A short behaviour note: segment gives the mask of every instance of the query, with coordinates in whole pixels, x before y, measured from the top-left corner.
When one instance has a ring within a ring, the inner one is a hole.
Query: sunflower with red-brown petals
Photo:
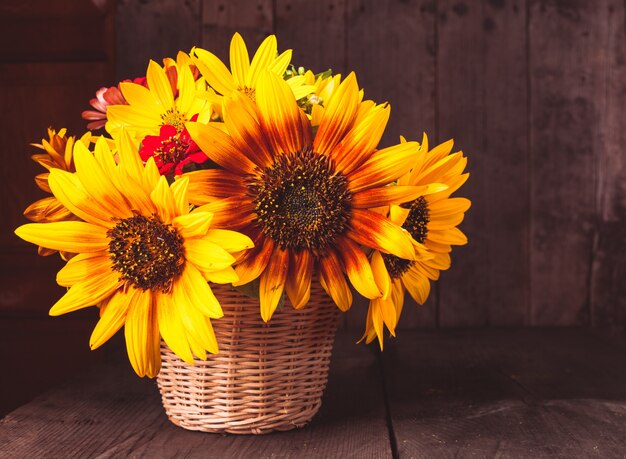
[[[279,77],[268,70],[258,80],[255,102],[237,92],[224,99],[223,111],[225,131],[210,124],[186,123],[189,133],[200,149],[221,168],[188,172],[190,201],[202,209],[214,213],[213,226],[240,231],[254,239],[255,249],[247,253],[236,267],[240,286],[260,277],[259,292],[262,318],[266,321],[270,319],[285,291],[295,308],[303,308],[309,300],[313,272],[318,270],[320,283],[341,310],[347,310],[351,305],[353,296],[345,276],[360,294],[371,299],[380,296],[365,249],[373,249],[399,257],[413,259],[421,253],[409,233],[380,214],[369,209],[408,201],[422,196],[423,186],[398,186],[391,184],[410,169],[419,145],[415,142],[408,142],[380,150],[376,149],[389,117],[390,107],[362,101],[355,75],[351,73],[333,93],[327,103],[315,136],[309,119],[299,107],[288,85]]]

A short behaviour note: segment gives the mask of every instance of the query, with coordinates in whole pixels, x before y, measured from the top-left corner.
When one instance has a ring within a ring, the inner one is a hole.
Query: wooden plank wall
[[[49,126],[58,130],[65,127],[74,135],[81,135],[87,129],[80,116],[97,89],[115,81],[115,63],[114,2],[105,0],[92,2],[28,0],[0,3],[0,128],[2,135],[0,187],[0,360],[4,363],[0,378],[0,416],[25,402],[44,389],[60,382],[73,372],[99,359],[102,354],[89,355],[88,338],[97,316],[96,309],[61,318],[48,317],[48,310],[65,290],[56,285],[55,276],[62,263],[57,255],[43,259],[37,255],[35,247],[20,240],[12,233],[16,227],[27,222],[21,213],[32,202],[44,196],[34,183],[34,176],[46,171],[29,158],[38,150],[28,144],[35,142],[40,143]]]
[[[277,33],[281,50],[294,47],[294,62],[320,71],[330,67],[337,72],[356,71],[367,97],[392,103],[392,118],[383,143],[395,142],[400,133],[416,139],[427,130],[432,143],[454,137],[458,147],[468,153],[471,178],[463,192],[475,202],[462,227],[470,237],[470,244],[453,252],[453,268],[443,275],[426,307],[408,306],[404,327],[460,327],[545,325],[568,326],[600,326],[623,331],[626,321],[626,160],[622,147],[626,140],[622,107],[626,106],[626,43],[624,2],[615,0],[386,0],[253,0],[160,0],[153,2],[121,0],[118,5],[118,77],[131,77],[141,73],[148,57],[158,59],[198,44],[227,59],[230,35],[239,30],[252,49],[268,34]],[[365,307],[361,304],[352,314],[359,323]]]
[[[119,77],[129,77],[141,72],[135,61],[145,62],[147,57],[160,58],[199,43],[227,60],[230,35],[239,30],[253,49],[269,32],[278,34],[280,49],[294,48],[294,63],[320,70],[330,67],[341,74],[355,69],[368,98],[392,103],[392,119],[383,143],[393,143],[400,133],[417,139],[426,130],[433,141],[451,138],[469,155],[472,177],[464,192],[475,202],[463,227],[472,242],[453,253],[453,268],[443,276],[426,307],[407,307],[404,327],[439,327],[542,325],[594,325],[623,329],[626,318],[625,262],[626,192],[626,162],[622,153],[625,71],[624,3],[616,1],[493,0],[475,1],[328,0],[313,2],[293,0],[225,1],[220,0],[160,1],[156,4],[125,0],[118,7]],[[357,305],[350,324],[361,321],[365,305]]]

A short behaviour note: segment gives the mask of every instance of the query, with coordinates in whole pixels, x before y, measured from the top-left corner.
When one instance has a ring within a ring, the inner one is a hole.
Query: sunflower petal
[[[255,247],[253,241],[246,235],[238,232],[220,229],[210,229],[202,239],[208,241],[220,246],[221,248],[230,253],[238,252]]]
[[[435,202],[436,203],[429,203],[429,214],[435,218],[444,217],[462,212],[466,212],[471,206],[471,202],[469,199],[457,197]]]
[[[175,203],[173,194],[165,176],[161,176],[156,186],[150,195],[151,199],[155,205],[159,216],[163,222],[171,222],[177,215],[176,203]]]
[[[185,258],[194,265],[201,271],[206,272],[218,271],[226,268],[234,264],[235,258],[220,246],[206,239],[191,238],[185,241]]]
[[[211,212],[195,211],[185,215],[181,215],[176,217],[172,220],[172,224],[183,238],[184,239],[200,237],[204,236],[208,232],[213,216]]]
[[[358,86],[355,75],[352,71],[333,93],[323,113],[314,142],[314,150],[322,154],[330,154],[335,147],[343,138],[352,126],[358,110]]]
[[[284,74],[287,69],[292,58],[292,50],[288,49],[275,58],[274,62],[269,66],[269,70],[276,74],[280,76],[284,75]]]
[[[383,324],[383,317],[381,309],[380,300],[376,299],[370,303],[372,313],[371,318],[373,327],[377,338],[378,338],[380,349],[383,350],[383,339],[384,335]]]
[[[125,329],[125,337],[128,355],[132,366],[136,373],[141,377],[145,376],[154,377],[159,373],[161,362],[160,358],[157,319],[157,315],[155,311],[155,307],[152,302],[150,291],[142,291],[135,300],[130,305],[127,315]]]
[[[70,221],[63,222],[39,223],[24,224],[15,230],[15,234],[21,238],[34,244],[51,249],[64,251],[73,253],[92,252],[100,252],[108,247],[109,239],[106,235],[106,229],[86,222]]]
[[[289,267],[289,251],[275,248],[270,258],[269,262],[260,279],[260,299],[261,317],[266,323],[270,320],[279,303],[283,293]]]
[[[385,300],[389,297],[391,290],[392,281],[385,264],[382,256],[379,251],[374,251],[371,258],[371,266],[375,281],[378,287],[382,294],[382,299]]]
[[[236,196],[224,199],[197,207],[198,211],[210,212],[214,214],[212,224],[212,228],[217,228],[235,230],[241,229],[250,224],[256,217],[254,211],[254,206],[248,197],[242,196]]]
[[[415,259],[415,250],[409,233],[393,223],[389,220],[381,215],[368,210],[353,209],[352,214],[351,229],[346,233],[351,239],[364,246],[373,248],[382,252],[392,254],[405,259]]]
[[[61,286],[68,287],[87,279],[104,274],[108,272],[112,271],[111,260],[107,251],[92,253],[80,253],[73,257],[68,262],[57,274],[56,281]]]
[[[159,331],[164,341],[175,354],[189,364],[194,364],[193,356],[188,343],[182,319],[178,313],[172,294],[164,294],[158,293],[156,299]]]
[[[257,103],[262,116],[261,119],[263,127],[273,148],[273,152],[293,153],[303,149],[303,135],[301,125],[300,110],[291,90],[282,78],[266,70],[260,77],[257,88]]]
[[[402,186],[390,185],[390,186],[368,189],[354,194],[352,198],[352,207],[357,208],[366,209],[394,204],[398,205],[404,203],[412,201],[423,195],[428,190],[428,186]],[[442,189],[448,188],[444,185]]]
[[[236,266],[235,270],[240,279],[236,282],[233,282],[234,287],[244,285],[259,277],[266,267],[274,250],[274,242],[269,238],[264,238],[261,243],[257,243],[254,248],[245,259]]]
[[[261,43],[254,56],[251,63],[246,82],[246,86],[250,88],[257,88],[257,81],[263,71],[269,67],[273,61],[277,53],[277,41],[275,35],[270,35]]]
[[[154,61],[150,60],[147,72],[147,81],[149,89],[154,93],[155,93],[161,105],[166,109],[172,108],[174,101],[172,87],[162,67]]]
[[[96,305],[107,298],[112,295],[119,286],[119,273],[110,271],[108,273],[102,274],[94,278],[88,278],[80,282],[73,285],[62,298],[53,305],[49,312],[50,316],[56,316],[75,311],[87,307]]]
[[[115,293],[106,304],[106,306],[101,307],[101,316],[91,335],[89,344],[91,349],[93,350],[99,347],[107,341],[124,325],[130,305],[138,300],[141,291],[131,287],[127,292],[121,290]]]
[[[441,244],[456,245],[464,245],[468,243],[467,238],[463,232],[457,228],[446,229],[448,230],[438,231],[428,231],[428,239]]]
[[[332,299],[341,311],[345,311],[349,310],[352,304],[352,293],[345,279],[342,266],[340,260],[334,252],[330,251],[324,257],[320,259],[320,283],[324,289]]]
[[[402,283],[414,300],[420,305],[424,304],[428,297],[430,292],[430,282],[428,278],[420,274],[418,270],[412,268],[403,274],[402,279]]]
[[[223,105],[223,114],[226,127],[237,149],[243,153],[258,166],[262,168],[269,166],[271,164],[273,155],[271,149],[262,133],[260,125],[259,116],[256,106],[247,96],[234,93],[232,97],[226,98]]]
[[[145,107],[153,107],[157,110],[160,103],[156,96],[156,93],[151,92],[148,88],[142,85],[130,82],[121,82],[119,85],[120,90],[127,103],[134,106]]]
[[[290,262],[290,270],[286,284],[286,292],[294,308],[299,309],[303,308],[308,302],[310,298],[311,288],[311,282],[314,258],[309,250],[304,250],[300,252],[292,254]]]
[[[235,283],[240,279],[236,272],[232,267],[227,267],[225,269],[208,273],[203,273],[204,278],[208,281],[213,283],[220,284],[231,284]]]
[[[62,204],[66,208],[75,215],[87,222],[96,224],[102,226],[113,226],[112,213],[110,209],[103,205],[87,192],[82,185],[78,177],[74,174],[56,169],[50,173],[49,183],[53,191],[55,196]]]
[[[238,86],[244,86],[246,83],[246,77],[249,71],[250,63],[249,55],[244,41],[239,33],[235,33],[232,38],[230,45],[230,66],[235,82]]]
[[[174,199],[175,215],[185,215],[189,213],[189,202],[187,198],[189,179],[186,177],[182,177],[181,179],[177,180],[173,183],[170,186],[171,191]]]
[[[208,350],[213,353],[217,352],[217,341],[209,320],[202,314],[184,288],[180,288],[180,286],[175,286],[173,298],[173,303],[186,331],[186,336],[191,347],[196,349],[192,352],[202,359],[206,359],[206,354],[203,350]]]
[[[188,196],[191,203],[195,205],[200,206],[216,200],[246,193],[246,189],[243,184],[240,177],[227,171],[218,169],[206,169],[186,173],[182,175],[189,178]]]
[[[387,184],[392,182],[402,175],[409,171],[413,164],[417,153],[418,144],[415,142],[408,142],[380,150],[375,153],[360,167],[353,172],[349,177],[349,189],[354,192]]]
[[[40,223],[67,220],[72,214],[56,197],[51,196],[39,200],[28,206],[24,213],[25,217],[32,221]]]
[[[338,241],[340,248],[340,252],[346,273],[351,283],[358,292],[365,297],[371,299],[381,297],[381,292],[376,283],[369,261],[363,251],[353,242],[346,237]]]
[[[196,86],[192,72],[188,64],[178,65],[178,75],[177,82],[178,96],[176,103],[177,108],[180,113],[187,113],[191,111],[196,95]]]
[[[209,85],[215,89],[219,94],[226,95],[237,89],[233,77],[231,73],[218,57],[207,51],[196,47],[194,50],[195,57],[193,61]]]
[[[251,173],[255,169],[255,164],[247,157],[236,148],[230,136],[218,128],[211,125],[192,122],[185,123],[185,125],[191,137],[202,151],[213,161],[229,171],[239,174]]]
[[[357,118],[357,122],[338,145],[334,148],[330,154],[332,158],[336,161],[336,167],[338,171],[348,174],[357,168],[372,155],[381,139],[390,116],[390,106],[386,104],[382,106],[377,106],[370,110],[368,114],[361,119]]]
[[[219,318],[223,317],[223,312],[220,303],[209,286],[201,273],[193,265],[188,265],[180,279],[181,285],[188,295],[190,300],[200,311],[204,316],[211,318]]]

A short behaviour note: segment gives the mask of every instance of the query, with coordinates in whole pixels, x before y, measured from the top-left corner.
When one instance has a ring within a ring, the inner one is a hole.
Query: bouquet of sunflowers
[[[99,347],[123,327],[129,359],[137,375],[155,377],[161,369],[160,340],[190,365],[220,351],[212,324],[224,315],[211,285],[230,284],[258,298],[258,315],[268,323],[285,295],[296,310],[308,307],[312,282],[318,282],[340,311],[347,311],[353,303],[353,291],[370,300],[363,338],[367,343],[377,339],[382,349],[385,326],[393,336],[403,308],[405,290],[421,305],[429,295],[431,281],[450,266],[450,247],[468,242],[458,227],[471,203],[465,198],[451,196],[468,178],[463,152],[452,153],[452,140],[430,149],[425,134],[420,142],[401,139],[399,143],[382,149],[378,145],[390,116],[390,105],[367,100],[353,72],[344,77],[329,71],[318,74],[290,65],[291,49],[279,54],[275,36],[267,37],[250,60],[243,38],[235,33],[230,46],[230,69],[215,55],[198,47],[162,63],[150,62],[145,77],[100,90],[83,116],[94,133],[104,127],[106,134],[88,133],[78,138],[51,129],[33,159],[49,171],[36,177],[36,184],[51,195],[32,204],[24,213],[32,222],[16,229],[17,236],[39,246],[40,255],[58,252],[67,263],[57,274],[57,283],[69,290],[49,311],[54,316],[97,305],[101,314],[90,340],[91,349]]]

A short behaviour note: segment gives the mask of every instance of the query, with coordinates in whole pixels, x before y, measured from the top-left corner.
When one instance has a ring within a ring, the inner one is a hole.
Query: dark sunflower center
[[[248,182],[248,187],[254,198],[256,222],[265,234],[279,244],[281,248],[309,249],[319,253],[324,253],[327,247],[335,241],[336,237],[346,230],[350,217],[350,203],[352,194],[347,188],[348,181],[344,175],[335,171],[332,162],[327,156],[318,154],[308,148],[300,152],[281,155],[272,166],[266,168]]]
[[[121,274],[120,280],[131,283],[138,289],[167,292],[171,289],[173,282],[182,272],[185,264],[183,239],[177,231],[170,225],[164,224],[156,215],[149,218],[142,215],[135,216],[121,220],[106,233],[110,237],[109,250],[113,268]]]
[[[410,203],[402,204],[402,207],[411,209],[402,227],[407,230],[416,241],[420,243],[424,243],[426,239],[428,231],[427,226],[430,221],[428,203],[422,196]],[[414,261],[403,259],[393,255],[386,254],[382,254],[385,265],[389,273],[392,278],[399,278],[414,265]]]

